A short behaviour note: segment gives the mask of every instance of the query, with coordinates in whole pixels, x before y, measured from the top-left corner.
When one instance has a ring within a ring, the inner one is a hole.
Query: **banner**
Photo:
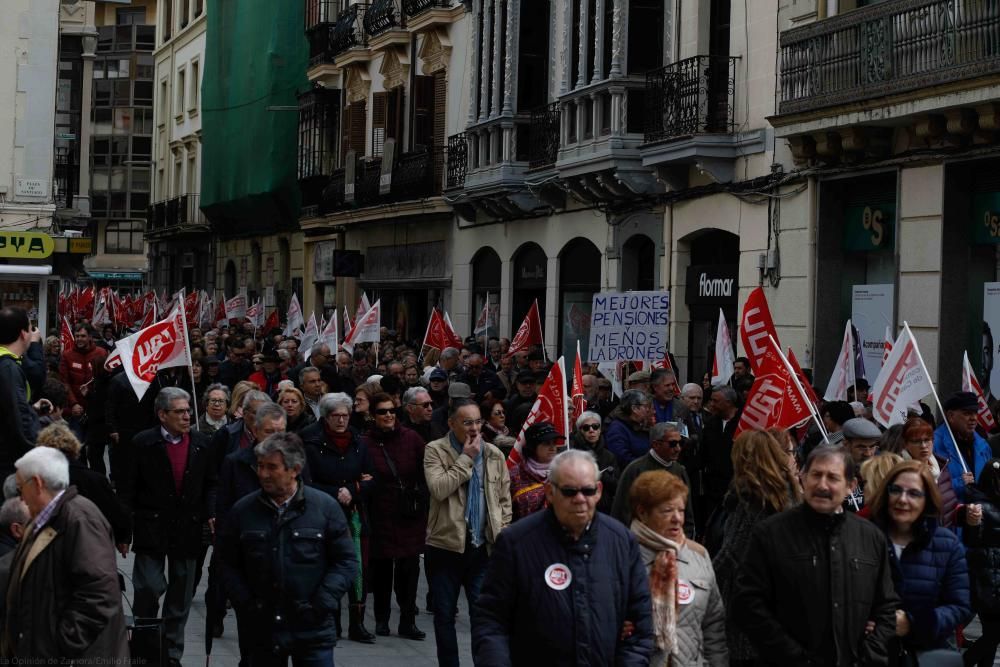
[[[254,304],[247,309],[246,313],[246,317],[251,324],[256,328],[259,329],[263,323],[264,319],[264,309],[261,301],[259,298]]]
[[[668,291],[639,291],[619,293],[604,292],[593,294],[588,352],[588,361],[597,363],[640,360],[658,361],[666,357],[670,306],[670,295]]]
[[[544,346],[544,340],[542,326],[539,313],[537,298],[528,311],[523,321],[510,345],[506,356],[511,356],[522,350],[526,350],[531,346],[536,344]]]
[[[728,383],[734,372],[735,360],[731,335],[722,309],[720,308],[716,339],[715,340],[715,353],[713,363],[711,383],[713,386]]]
[[[996,423],[987,403],[978,379],[972,369],[967,352],[964,352],[963,359],[962,390],[976,395],[978,404],[977,415],[977,421],[980,427],[987,433],[991,432],[996,428]]]
[[[355,321],[359,320],[371,309],[371,305],[367,296],[366,292],[363,291],[356,310],[355,317]]]
[[[441,351],[448,347],[461,349],[462,343],[439,310],[435,307],[431,313],[425,333],[423,341],[422,349],[434,349]]]
[[[140,401],[159,370],[165,368],[191,365],[185,314],[182,302],[177,302],[166,319],[116,342],[116,351],[120,355],[126,376]]]
[[[860,348],[865,374],[856,369],[856,377],[869,379],[876,376],[881,368],[884,349],[884,331],[886,326],[892,326],[894,318],[894,284],[873,284],[871,285],[854,285],[852,289],[852,308],[851,321],[855,328],[855,345]]]
[[[886,427],[905,422],[907,415],[908,407],[916,404],[924,397],[934,393],[932,384],[920,357],[916,342],[908,326],[904,323],[903,330],[893,345],[893,349],[872,387],[874,399],[872,407],[874,419]]]
[[[305,324],[300,304],[296,293],[293,292],[290,301],[287,312],[286,335],[290,336]]]
[[[309,320],[305,328],[300,344],[300,348],[302,351],[302,358],[308,360],[312,348],[319,337],[319,328],[315,316],[314,311],[310,316]]]
[[[445,332],[449,340],[449,346],[461,350],[463,346],[463,339],[458,335],[447,311],[443,311],[443,321],[445,328]]]
[[[802,370],[793,352],[792,348],[789,347],[787,353],[787,359],[801,386],[810,400],[814,405],[818,405],[819,399],[812,385]]]
[[[523,459],[521,452],[527,428],[536,422],[545,421],[552,423],[556,430],[568,440],[570,433],[568,418],[570,408],[566,390],[567,384],[565,374],[564,358],[560,357],[552,367],[539,393],[537,398],[525,420],[514,447],[507,459],[507,469],[514,469]]]
[[[226,301],[224,307],[226,320],[242,320],[246,318],[247,304],[247,300],[245,295],[241,293]]]
[[[762,288],[757,286],[750,294],[744,306],[740,326],[740,336],[744,351],[751,363],[751,368],[754,375],[758,375],[768,349],[767,337],[771,336],[777,344],[778,339],[767,301]]]

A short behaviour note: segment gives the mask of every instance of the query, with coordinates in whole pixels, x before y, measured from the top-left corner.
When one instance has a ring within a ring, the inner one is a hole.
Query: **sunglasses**
[[[394,414],[395,410],[390,408],[382,408],[374,410],[375,415],[383,416],[391,414]]]
[[[409,404],[422,409],[426,409],[434,406],[432,402],[424,402],[422,403],[410,403],[412,404]]]
[[[598,487],[595,486],[591,487],[565,487],[555,486],[565,498],[573,498],[578,494],[582,493],[586,497],[592,497],[596,495],[598,491]]]
[[[585,424],[580,426],[580,431],[597,431],[601,430],[601,424]]]

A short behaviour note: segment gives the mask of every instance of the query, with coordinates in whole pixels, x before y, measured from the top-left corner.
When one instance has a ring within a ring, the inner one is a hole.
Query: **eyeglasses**
[[[466,428],[469,428],[475,426],[481,426],[485,420],[481,419],[477,419],[475,420],[464,420],[460,423]]]
[[[933,437],[927,437],[921,438],[917,437],[919,438],[907,439],[907,444],[912,445],[918,445],[926,443],[933,443]]]
[[[433,408],[433,402],[428,401],[429,402],[418,403],[414,403],[416,402],[409,404],[422,409]]]
[[[394,409],[390,408],[379,408],[373,411],[376,415],[383,416],[394,413]]]
[[[584,424],[579,427],[581,431],[597,431],[601,430],[601,424]]]
[[[331,413],[327,416],[336,420],[347,420],[350,418],[350,414],[344,413]]]
[[[218,405],[225,405],[227,401],[224,399],[208,399],[207,403],[209,404]]]
[[[174,410],[169,410],[165,411],[171,414],[177,415],[179,416],[185,414],[189,414],[190,416],[191,410],[189,409],[172,409]]]
[[[565,487],[555,486],[565,498],[573,498],[578,494],[582,493],[586,497],[592,497],[597,494],[598,490],[597,486],[589,487]]]
[[[682,440],[668,440],[664,442],[667,446],[673,449],[680,449],[682,446]]]
[[[904,495],[914,500],[919,500],[924,499],[926,494],[922,491],[914,489],[907,489],[891,483],[888,487],[888,492],[890,496],[899,496]]]

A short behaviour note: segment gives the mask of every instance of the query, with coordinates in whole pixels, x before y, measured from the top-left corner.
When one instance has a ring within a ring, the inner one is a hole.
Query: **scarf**
[[[527,470],[539,479],[544,481],[548,479],[550,467],[549,463],[542,464],[527,456],[524,460],[524,464]]]
[[[679,610],[677,599],[677,579],[678,575],[677,556],[681,546],[657,533],[637,519],[633,519],[630,528],[641,545],[657,553],[650,570],[649,579],[656,644],[657,648],[667,655],[671,655],[677,647],[677,621]]]
[[[473,546],[478,548],[482,543],[482,498],[483,486],[478,470],[484,465],[483,451],[481,447],[479,453],[474,461],[470,478],[468,484],[466,496],[466,504],[464,517],[466,521],[468,530],[472,538]],[[452,432],[449,436],[453,449],[454,448],[461,454],[463,447]]]
[[[925,464],[929,467],[932,477],[937,481],[941,473],[940,465],[936,458],[933,454]],[[900,453],[904,460],[914,460],[906,449],[903,449]]]
[[[340,433],[332,431],[324,419],[323,424],[323,428],[326,435],[328,444],[341,455],[345,454],[351,441],[351,433],[348,429]]]

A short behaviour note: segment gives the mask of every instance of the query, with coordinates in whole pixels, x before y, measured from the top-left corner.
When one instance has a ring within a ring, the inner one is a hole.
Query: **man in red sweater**
[[[93,330],[86,324],[78,324],[74,332],[74,348],[63,350],[59,369],[60,375],[68,390],[68,399],[63,417],[78,420],[86,413],[86,393],[93,376],[92,361],[96,359],[103,363],[108,351],[94,344]]]

